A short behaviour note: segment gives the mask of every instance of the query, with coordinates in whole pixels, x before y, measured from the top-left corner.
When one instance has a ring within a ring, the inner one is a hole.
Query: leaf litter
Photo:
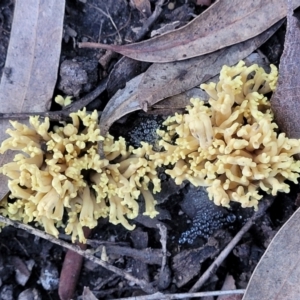
[[[210,79],[219,73],[219,71],[224,64],[233,65],[250,54],[268,39],[278,29],[282,22],[279,22],[265,32],[258,36],[245,42],[219,50],[213,53],[183,61],[170,63],[158,64],[152,64],[146,71],[128,82],[123,90],[119,90],[110,100],[103,111],[100,121],[101,132],[105,134],[114,122],[124,116],[134,111],[142,109],[146,111],[153,105],[165,98],[182,93]]]
[[[135,105],[140,107],[141,106],[139,102],[136,101],[136,96],[131,94],[134,93],[134,90],[139,89],[143,79],[144,79],[145,74],[141,74],[143,75],[135,81],[134,84],[128,85],[128,93],[127,97],[131,97],[132,100],[128,102],[131,103],[131,101],[134,105],[130,108],[133,109],[134,109]],[[179,79],[181,75],[182,77],[186,76],[185,72],[183,72],[179,74],[178,73],[174,80],[175,81]],[[146,106],[144,103],[143,106],[146,110],[148,107],[150,108],[152,104],[151,100],[152,101],[150,98],[151,101],[149,102],[150,103],[146,102]],[[115,100],[115,105],[112,109],[115,107],[118,107],[116,102]],[[154,99],[152,103],[156,103]],[[204,74],[205,79],[209,79],[206,77],[205,78],[206,73],[205,76]],[[210,76],[212,76],[214,75],[208,74]],[[142,90],[139,91],[142,93]],[[237,61],[233,62],[234,63]],[[255,42],[254,43],[255,45]],[[131,93],[130,92],[131,90]]]
[[[151,39],[138,43],[123,45],[112,45],[93,43],[79,43],[79,47],[99,48],[103,49],[112,50],[121,54],[137,60],[160,63],[184,60],[216,51],[225,47],[245,41],[259,35],[280,20],[285,17],[287,12],[286,5],[286,0],[269,0],[265,1],[261,0],[250,1],[246,0],[218,0],[205,11],[184,27]],[[293,7],[298,7],[300,4],[300,0],[292,0]]]

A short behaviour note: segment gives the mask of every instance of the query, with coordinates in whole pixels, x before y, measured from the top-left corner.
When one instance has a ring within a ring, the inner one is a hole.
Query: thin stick
[[[169,285],[171,281],[171,272],[168,265],[167,264],[167,229],[164,225],[158,224],[157,225],[158,229],[159,227],[160,236],[161,236],[160,240],[162,247],[162,259],[161,266],[159,274],[158,286],[159,290],[165,290]]]
[[[155,9],[152,15],[144,22],[143,26],[137,35],[135,39],[137,41],[138,41],[144,37],[149,30],[149,29],[152,25],[157,19],[161,13],[162,11],[162,6],[164,2],[164,0],[158,0],[156,4]],[[104,44],[91,42],[81,42],[83,43],[78,43],[78,47],[81,48],[94,48],[105,49],[115,51],[115,45]],[[103,11],[102,12],[105,14]]]
[[[44,118],[48,117],[50,119],[54,121],[60,121],[67,120],[69,117],[69,113],[71,112],[65,111],[49,111],[47,112],[34,112],[26,113],[28,112],[20,113],[0,113],[0,119],[27,119],[31,116],[36,115],[41,117]]]
[[[7,224],[26,231],[37,236],[47,240],[53,243],[76,252],[86,258],[118,275],[123,277],[129,281],[134,283],[140,286],[142,290],[148,293],[155,293],[157,290],[153,287],[151,283],[144,281],[146,280],[141,280],[133,276],[129,273],[109,264],[106,262],[90,254],[88,250],[81,250],[77,245],[73,245],[58,239],[49,234],[25,224],[15,221],[9,219],[0,215],[0,221]]]
[[[216,271],[228,255],[241,239],[245,233],[249,230],[255,221],[263,215],[268,207],[272,204],[273,200],[273,198],[269,196],[268,196],[264,199],[265,200],[260,202],[258,210],[246,223],[231,241],[224,249],[219,255],[217,258],[203,274],[194,285],[190,290],[190,292],[195,292],[199,290],[202,286]]]
[[[161,264],[162,266],[161,270],[165,268],[167,263],[167,249],[166,245],[167,241],[167,229],[164,225],[158,224],[157,225],[158,229],[159,227],[160,236],[161,236],[160,240],[162,247],[162,262]]]
[[[93,254],[97,253],[102,251],[103,247],[105,247],[108,257],[110,255],[118,255],[130,257],[145,263],[146,264],[150,264],[161,265],[162,261],[162,251],[159,249],[146,248],[142,249],[137,249],[129,247],[125,247],[116,245],[112,245],[106,244],[108,245],[101,245],[95,249]]]
[[[162,11],[162,7],[164,3],[165,0],[158,0],[156,4],[155,3],[155,8],[153,12],[149,18],[144,22],[142,27],[137,34],[135,40],[138,41],[142,39],[148,32],[150,28],[158,18],[160,15]]]
[[[168,294],[164,294],[159,292],[151,295],[139,296],[124,298],[118,298],[118,299],[119,300],[163,300],[182,299],[193,298],[197,297],[216,296],[230,295],[239,294],[244,294],[246,290],[244,289],[240,289],[236,290],[218,291],[199,292],[197,293],[186,293]],[[117,299],[112,299],[113,300],[117,300]]]
[[[119,32],[119,30],[111,16],[109,12],[108,11],[107,6],[106,9],[106,13],[100,8],[91,4],[88,5],[92,6],[92,7],[97,10],[105,16],[110,20],[117,33],[119,37],[119,41],[121,42],[122,40],[121,36]]]
[[[119,32],[120,32],[129,25],[131,18],[131,13],[132,13],[130,10],[128,18],[126,22],[123,26],[119,27]],[[101,35],[101,38],[104,39],[112,36],[116,34],[118,32],[114,32],[109,34],[103,35]],[[99,39],[98,42],[100,42]]]
[[[97,87],[91,92],[85,96],[69,105],[62,110],[68,113],[72,112],[77,111],[85,107],[96,98],[106,89],[108,78],[106,78],[102,80],[98,87]]]
[[[81,109],[86,106],[101,94],[106,88],[108,78],[104,78],[106,79],[102,80],[98,87],[97,87],[91,92],[85,96],[69,105],[64,108],[60,111],[35,112],[6,113],[0,113],[0,119],[27,119],[31,116],[36,115],[44,118],[48,117],[51,121],[63,121],[68,120],[70,112],[75,112]],[[98,114],[101,115],[101,112],[98,111]]]
[[[69,115],[71,113],[71,109],[70,111],[61,110],[63,111],[54,111],[42,112],[38,112],[26,113],[28,112],[22,113],[0,113],[0,119],[4,119],[15,120],[13,119],[22,120],[27,119],[32,116],[38,116],[42,118],[46,118],[47,117],[52,121],[58,121],[56,122],[62,121],[66,121],[70,120],[71,122],[71,119]],[[98,116],[100,117],[102,112],[98,110]],[[91,114],[92,112],[87,110],[87,114]]]

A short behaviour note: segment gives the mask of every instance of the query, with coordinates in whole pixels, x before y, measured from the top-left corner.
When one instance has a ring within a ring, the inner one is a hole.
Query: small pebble
[[[45,290],[50,291],[58,289],[59,281],[59,273],[56,267],[52,263],[48,263],[46,266],[41,269],[41,272],[40,281],[42,285]]]
[[[42,300],[41,296],[38,290],[34,288],[29,288],[20,293],[18,297],[18,300]]]

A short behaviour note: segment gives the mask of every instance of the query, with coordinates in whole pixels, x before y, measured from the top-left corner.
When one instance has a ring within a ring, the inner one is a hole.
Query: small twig
[[[22,250],[23,250],[27,257],[31,257],[30,256],[26,249],[23,245],[23,243],[22,245],[18,239],[14,237],[14,239],[19,245]]]
[[[272,197],[269,196],[260,202],[258,209],[254,214],[246,223],[231,241],[223,250],[216,259],[198,280],[190,290],[190,292],[195,292],[199,290],[206,281],[210,278],[212,274],[214,274],[224,260],[241,239],[245,233],[249,230],[255,221],[263,215],[267,208],[271,205],[273,201]]]
[[[155,9],[151,16],[146,20],[136,36],[135,41],[139,41],[140,40],[148,33],[149,29],[157,19],[161,13],[162,11],[162,6],[164,2],[164,0],[158,0],[156,4]],[[81,48],[98,48],[102,49],[113,50],[114,52],[113,46],[105,44],[90,42],[81,42],[83,43],[78,43],[78,47]]]
[[[0,119],[27,119],[31,116],[36,115],[41,117],[44,118],[48,117],[51,120],[56,121],[60,121],[67,120],[69,117],[69,113],[71,112],[65,111],[49,111],[47,112],[34,112],[26,113],[28,112],[20,113],[0,113]]]
[[[162,269],[166,266],[167,260],[167,249],[166,245],[167,239],[167,230],[165,226],[160,224],[157,224],[158,229],[159,227],[160,236],[161,236],[160,240],[162,247]]]
[[[37,112],[33,112],[27,113],[28,112],[16,113],[0,113],[0,119],[27,119],[31,116],[36,115],[44,118],[48,117],[51,121],[65,121],[69,119],[69,115],[71,112],[75,112],[85,107],[102,93],[106,88],[108,78],[103,79],[100,84],[100,85],[91,92],[79,100],[74,102],[63,109],[64,110],[58,111]],[[102,113],[98,111],[99,117]]]
[[[65,107],[63,110],[64,112],[68,113],[72,112],[77,111],[85,107],[96,98],[106,89],[108,78],[104,78],[106,79],[103,79],[97,88],[96,88],[91,92],[85,96],[78,100]]]
[[[132,297],[126,298],[118,298],[118,299],[119,300],[166,300],[179,299],[183,299],[199,297],[218,296],[229,295],[240,294],[244,294],[246,290],[244,289],[237,289],[239,290],[218,291],[199,292],[197,293],[186,293],[168,294],[164,294],[159,292],[151,295],[139,296]],[[117,300],[117,299],[112,299],[113,300]]]
[[[100,24],[98,36],[98,41],[97,42],[99,43],[101,39],[100,37],[101,37],[103,22],[102,20],[100,23]]]
[[[61,110],[63,111],[54,111],[42,112],[38,112],[26,113],[28,112],[20,113],[0,113],[0,119],[6,119],[15,120],[13,119],[22,120],[27,119],[32,116],[38,116],[42,118],[46,118],[47,117],[52,121],[58,121],[56,122],[65,121],[71,121],[71,119],[68,115],[73,111],[67,111]],[[98,116],[100,117],[102,112],[98,110]],[[87,110],[87,114],[91,114],[92,112]]]
[[[5,29],[1,26],[0,29],[1,34],[3,32],[4,32],[8,35],[10,35],[10,31],[9,31]]]
[[[130,12],[127,20],[123,26],[119,27],[119,32],[121,31],[129,25],[131,18],[131,12]],[[116,34],[116,32],[114,32],[109,34],[103,35],[100,36],[102,37],[100,38],[105,39],[112,36]],[[99,40],[98,42],[100,42]]]
[[[82,250],[76,245],[72,245],[68,243],[58,239],[42,231],[25,224],[15,221],[9,219],[0,215],[0,221],[7,224],[26,231],[49,241],[53,243],[61,246],[76,252],[86,258],[101,266],[106,269],[111,271],[116,274],[123,277],[129,281],[141,287],[141,289],[147,293],[154,293],[158,290],[153,287],[151,283],[144,281],[146,280],[141,280],[133,276],[129,273],[118,268],[100,259],[95,257],[86,251]]]
[[[158,0],[155,5],[155,8],[153,12],[149,18],[144,22],[142,27],[137,34],[135,40],[138,41],[142,39],[148,32],[150,28],[158,18],[160,15],[162,11],[162,7],[164,3],[165,0]]]
[[[95,291],[104,290],[103,288],[106,284],[110,283],[118,277],[118,275],[117,274],[113,274],[110,276],[108,276],[104,279],[98,284],[97,285],[93,290]]]
[[[110,14],[108,11],[107,6],[106,9],[106,13],[100,8],[94,5],[90,4],[88,4],[100,12],[110,20],[117,33],[119,37],[119,41],[121,42],[122,40],[121,36],[119,32],[119,29],[117,27]]]
[[[161,267],[159,275],[158,286],[159,290],[164,290],[170,285],[171,279],[171,272],[169,267],[167,263],[167,229],[164,225],[158,224],[157,225],[158,229],[159,227],[160,236],[161,236],[160,240],[162,247],[162,258]]]
[[[107,255],[118,255],[131,257],[135,259],[143,262],[147,264],[150,264],[161,265],[162,255],[162,251],[159,249],[146,248],[144,249],[137,249],[129,247],[125,247],[116,245],[105,245]],[[97,248],[98,252],[101,252],[104,245],[102,245]]]
[[[101,65],[104,71],[107,71],[109,64],[113,58],[117,56],[117,53],[110,50],[106,50],[105,55],[104,53],[98,61],[100,65]]]

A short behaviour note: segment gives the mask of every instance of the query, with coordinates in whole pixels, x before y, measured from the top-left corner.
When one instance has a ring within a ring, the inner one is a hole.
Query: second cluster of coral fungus
[[[206,186],[210,199],[218,205],[228,206],[230,201],[240,202],[243,207],[257,207],[258,201],[263,196],[259,194],[259,189],[275,196],[278,191],[289,192],[289,186],[284,180],[296,182],[300,171],[300,162],[294,160],[293,155],[300,152],[300,140],[290,139],[283,133],[278,134],[269,100],[263,95],[274,90],[277,82],[277,70],[275,66],[271,66],[271,71],[268,75],[259,65],[245,66],[244,62],[240,62],[236,66],[230,67],[224,66],[221,71],[219,83],[202,84],[201,87],[210,95],[209,106],[199,99],[191,99],[191,106],[187,106],[187,114],[177,114],[167,119],[164,124],[167,129],[158,131],[163,138],[160,144],[167,150],[162,153],[151,155],[151,159],[156,159],[157,165],[166,164],[174,164],[173,169],[165,171],[179,184],[186,180],[197,186]]]

